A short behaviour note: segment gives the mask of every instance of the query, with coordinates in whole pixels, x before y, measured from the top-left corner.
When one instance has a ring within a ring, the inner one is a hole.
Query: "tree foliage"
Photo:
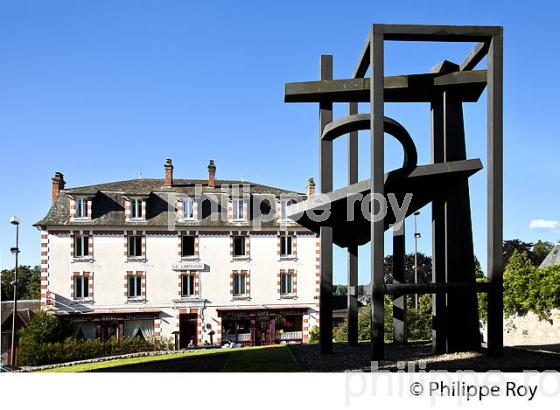
[[[18,277],[17,300],[23,300],[40,299],[40,268],[36,266],[32,268],[29,266],[23,265],[18,267]],[[1,300],[13,300],[13,287],[12,283],[14,278],[14,269],[2,270],[1,275],[1,291],[0,296]]]
[[[310,344],[315,344],[319,343],[320,333],[320,331],[318,326],[314,326],[309,330],[309,334],[308,341]]]
[[[430,294],[420,295],[418,302],[418,310],[414,309],[410,303],[407,310],[407,322],[408,340],[427,340],[432,338],[432,298]]]
[[[554,246],[551,242],[538,240],[534,245],[532,250],[534,254],[534,262],[537,267],[543,262],[546,257],[552,250]]]
[[[422,295],[419,299],[419,308],[416,310],[409,306],[407,310],[407,327],[410,340],[426,340],[431,338],[432,326],[431,322],[432,312],[432,306],[431,295]],[[371,340],[371,306],[369,304],[360,308],[358,312],[358,340],[363,341],[367,341]],[[393,306],[391,297],[387,295],[384,300],[385,314],[385,320],[384,337],[385,341],[392,341],[392,322]],[[336,342],[347,342],[347,320],[333,328],[333,337]]]
[[[431,281],[432,269],[432,258],[418,251],[417,259],[418,263],[418,277],[419,283],[427,283]],[[405,255],[405,281],[408,283],[415,283],[414,264],[414,252],[409,254]],[[384,260],[384,267],[385,281],[392,284],[393,278],[392,274],[393,270],[393,255],[387,255]]]
[[[516,249],[511,256],[504,272],[504,312],[507,316],[518,315],[524,315],[529,312],[533,312],[542,320],[550,320],[552,309],[556,309],[560,308],[560,265],[540,269],[534,265],[527,252],[518,252]]]

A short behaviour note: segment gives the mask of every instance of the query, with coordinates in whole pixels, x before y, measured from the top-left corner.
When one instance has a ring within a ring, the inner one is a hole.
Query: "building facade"
[[[139,179],[66,189],[63,175],[57,172],[52,180],[52,205],[45,217],[36,224],[41,233],[41,307],[73,322],[74,336],[82,338],[137,337],[149,338],[154,337],[177,338],[181,347],[221,343],[229,341],[252,345],[307,341],[310,329],[318,323],[319,295],[319,241],[316,235],[286,218],[286,207],[314,193],[314,182],[309,179],[306,195],[244,181],[216,180],[216,166],[210,161],[207,180],[174,179],[172,161],[166,160],[163,179]]]

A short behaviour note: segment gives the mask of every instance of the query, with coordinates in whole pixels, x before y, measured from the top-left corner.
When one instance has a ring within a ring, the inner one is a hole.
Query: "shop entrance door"
[[[116,337],[118,332],[118,322],[116,321],[105,321],[101,322],[101,336],[100,334],[101,339],[106,340],[107,340],[114,336]]]
[[[179,320],[180,324],[180,329],[179,344],[181,349],[185,349],[189,347],[189,345],[193,346],[197,346],[197,314],[195,313],[193,314],[180,314]]]
[[[267,317],[266,319],[261,319],[256,321],[255,340],[255,345],[257,346],[264,345],[268,345],[272,344],[270,337],[270,321]]]

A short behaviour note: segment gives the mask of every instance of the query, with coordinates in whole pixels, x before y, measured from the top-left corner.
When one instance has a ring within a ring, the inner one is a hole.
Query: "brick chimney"
[[[60,172],[55,172],[54,176],[52,179],[52,203],[54,204],[60,192],[60,190],[63,190],[65,186],[64,175]]]
[[[208,170],[208,186],[211,187],[215,187],[215,183],[216,179],[215,177],[216,171],[216,167],[213,159],[209,161]]]
[[[166,161],[164,165],[165,173],[165,186],[172,187],[173,185],[173,169],[172,160],[170,159],[166,159]]]
[[[308,181],[306,189],[306,193],[308,198],[310,198],[314,196],[315,192],[315,183],[313,178],[309,178]]]

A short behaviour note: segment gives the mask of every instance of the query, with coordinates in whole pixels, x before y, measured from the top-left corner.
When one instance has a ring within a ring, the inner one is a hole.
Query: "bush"
[[[369,304],[358,309],[358,341],[369,341],[371,338],[371,305]],[[385,313],[385,320],[384,339],[388,341],[392,340],[392,299],[388,296],[386,296],[384,301]],[[347,320],[345,320],[340,325],[333,328],[333,337],[336,342],[347,342],[347,335],[348,327]]]
[[[39,312],[22,332],[19,343],[18,354],[19,364],[26,366],[31,366],[89,359],[99,357],[148,351],[171,350],[173,345],[171,339],[167,340],[155,338],[148,341],[138,337],[118,339],[114,337],[107,340],[95,339],[77,340],[69,336],[68,326],[54,315],[43,312]]]
[[[552,310],[560,308],[560,265],[540,269],[534,266],[526,252],[520,253],[515,251],[509,261],[504,272],[504,313],[508,316],[518,315],[523,316],[529,312],[533,312],[542,320],[550,320]]]
[[[319,343],[319,339],[320,331],[318,326],[312,326],[314,327],[310,329],[309,334],[308,342],[312,344],[316,344]]]
[[[32,366],[83,360],[101,357],[134,353],[148,351],[155,351],[168,350],[172,349],[173,343],[170,341],[158,339],[147,341],[141,338],[129,338],[117,339],[115,336],[107,340],[96,339],[76,340],[70,336],[62,341],[35,345],[34,350],[30,350],[30,344],[20,349],[20,361],[22,365]]]
[[[409,306],[407,313],[407,320],[408,340],[429,340],[432,336],[432,298],[430,294],[420,295],[418,302],[418,310],[414,309]]]

